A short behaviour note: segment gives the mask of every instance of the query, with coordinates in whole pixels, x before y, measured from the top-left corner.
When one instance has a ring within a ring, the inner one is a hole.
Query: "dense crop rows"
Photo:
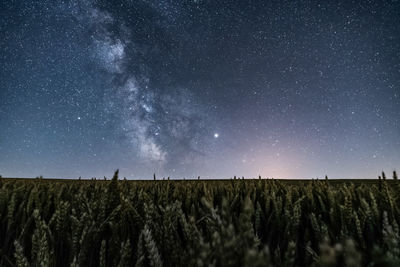
[[[16,180],[0,179],[0,266],[7,266],[312,266],[400,266],[399,226],[400,220],[400,183],[393,180],[378,180],[374,183],[332,183],[328,180],[292,183],[260,179],[253,180],[197,181],[118,181],[116,176],[110,181],[48,181],[44,179],[26,180]]]

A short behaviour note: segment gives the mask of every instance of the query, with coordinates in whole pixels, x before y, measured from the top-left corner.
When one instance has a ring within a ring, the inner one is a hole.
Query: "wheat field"
[[[270,179],[197,180],[176,181],[172,180],[140,181],[119,180],[117,171],[111,180],[76,180],[16,179],[0,178],[0,266],[257,266],[400,266],[400,239],[399,234],[400,212],[400,185],[394,172],[394,179],[388,179],[384,176],[374,180],[332,180],[286,181]]]

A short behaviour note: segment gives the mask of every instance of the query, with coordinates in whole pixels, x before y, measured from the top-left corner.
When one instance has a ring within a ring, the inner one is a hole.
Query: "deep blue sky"
[[[287,178],[322,177],[326,174],[332,178],[373,178],[382,170],[391,171],[400,165],[400,1],[216,1],[212,0],[176,1],[6,1],[0,3],[0,174],[4,176],[21,177],[37,176],[74,178],[110,175],[117,167],[126,178],[151,178],[155,171],[158,176],[227,178],[235,175]]]

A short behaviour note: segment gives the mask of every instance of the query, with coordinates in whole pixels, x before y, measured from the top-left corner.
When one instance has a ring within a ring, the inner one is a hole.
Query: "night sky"
[[[331,178],[375,178],[383,170],[389,173],[400,166],[400,1],[232,1],[198,0],[64,1],[4,1],[0,5],[0,175],[15,177],[109,177],[119,167],[121,176],[134,179],[170,176],[174,178],[229,178],[235,176],[289,178],[323,178],[326,174]]]

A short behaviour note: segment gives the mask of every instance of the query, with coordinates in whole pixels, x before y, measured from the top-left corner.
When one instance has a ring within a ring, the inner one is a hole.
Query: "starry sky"
[[[0,174],[9,177],[61,177],[65,178],[110,176],[119,167],[121,176],[134,179],[170,176],[174,178],[228,178],[232,176],[290,178],[322,178],[326,174],[331,178],[375,178],[383,170],[390,172],[400,166],[400,26],[400,1],[260,1],[191,0],[69,1],[18,1],[4,0],[0,5]]]

